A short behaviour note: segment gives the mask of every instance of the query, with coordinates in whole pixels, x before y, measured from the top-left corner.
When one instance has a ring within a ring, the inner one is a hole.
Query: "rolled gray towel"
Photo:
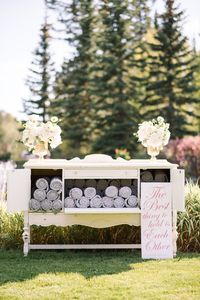
[[[132,195],[128,198],[126,200],[125,198],[125,203],[126,207],[136,207],[138,204],[138,200],[136,196]]]
[[[143,171],[141,174],[141,181],[144,182],[152,182],[153,180],[153,176],[151,172],[149,171]]]
[[[97,183],[97,190],[105,190],[108,186],[108,180],[103,179],[99,179]]]
[[[76,179],[74,183],[74,187],[77,187],[83,189],[85,186],[85,180],[83,179]]]
[[[138,180],[137,179],[133,179],[131,185],[136,186],[137,188],[138,184]]]
[[[85,198],[86,196],[88,199],[92,199],[96,194],[96,189],[93,187],[87,187],[84,191]]]
[[[125,202],[124,198],[118,196],[118,198],[117,196],[114,200],[114,207],[116,208],[120,208],[124,207],[125,203]]]
[[[56,211],[60,211],[62,208],[62,201],[60,200],[54,200],[52,203],[52,210]]]
[[[42,201],[41,202],[41,208],[45,211],[51,210],[52,208],[52,201],[50,201],[46,199]]]
[[[98,208],[102,207],[103,202],[102,201],[102,197],[98,195],[95,196],[95,197],[90,200],[90,207],[93,208]]]
[[[115,186],[119,188],[120,186],[120,180],[114,179],[112,180],[110,180],[109,183],[110,186]]]
[[[40,201],[39,201],[35,199],[31,199],[29,203],[29,206],[30,210],[37,211],[41,208]]]
[[[133,180],[129,179],[121,179],[121,187],[126,186],[131,186],[131,181]]]
[[[132,192],[130,187],[126,186],[124,186],[120,188],[119,191],[119,196],[121,197],[126,198],[130,197]]]
[[[70,197],[66,197],[64,200],[64,207],[68,208],[72,208],[76,207],[75,202],[75,200],[74,199]]]
[[[118,194],[118,188],[115,186],[110,186],[108,187],[107,187],[105,191],[105,195],[109,197],[113,197],[113,198],[117,196]]]
[[[76,206],[79,208],[85,208],[89,207],[90,203],[90,201],[87,197],[83,196],[81,198],[76,200]]]
[[[86,187],[95,187],[96,189],[97,185],[97,181],[94,179],[88,179],[87,181],[86,179],[85,186]]]
[[[131,187],[132,195],[133,195],[137,196],[138,192],[138,191],[137,187],[132,185]]]
[[[156,182],[168,182],[168,177],[165,171],[163,170],[156,170],[155,173],[155,178],[154,178]]]
[[[35,189],[35,192],[34,190],[33,195],[34,199],[41,201],[45,199],[46,197],[46,191],[45,190]]]
[[[110,197],[105,196],[105,197],[102,198],[103,206],[103,207],[107,208],[105,207],[110,208],[114,206],[114,199]]]
[[[76,199],[80,199],[83,195],[83,193],[81,189],[79,188],[75,188],[77,187],[73,188],[69,191],[69,196],[76,200]]]
[[[49,182],[50,182],[49,178],[45,177],[41,178],[39,178],[37,179],[35,184],[37,188],[37,189],[44,190],[48,190],[49,188]]]
[[[51,201],[53,201],[59,198],[59,195],[57,191],[53,190],[49,190],[47,193],[47,199]]]
[[[50,189],[58,191],[62,191],[62,181],[59,177],[55,177],[51,179],[50,184]]]
[[[70,189],[74,187],[75,185],[75,181],[72,179],[66,179],[65,182],[65,188]]]

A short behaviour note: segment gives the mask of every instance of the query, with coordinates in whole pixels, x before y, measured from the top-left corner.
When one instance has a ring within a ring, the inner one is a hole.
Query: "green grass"
[[[200,254],[179,254],[177,258],[169,260],[141,260],[139,251],[72,251],[53,252],[43,251],[31,251],[28,257],[23,257],[22,251],[10,251],[0,250],[0,299],[72,299],[99,299],[103,300],[110,299],[171,299],[175,300],[178,299],[185,300],[200,299]]]

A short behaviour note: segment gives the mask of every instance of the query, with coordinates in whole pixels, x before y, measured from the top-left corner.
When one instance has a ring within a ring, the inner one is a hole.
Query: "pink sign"
[[[172,235],[172,226],[171,197],[171,183],[160,183],[152,182],[150,183],[141,183],[141,232],[142,254],[142,258],[147,259],[151,258],[156,259],[173,258]]]

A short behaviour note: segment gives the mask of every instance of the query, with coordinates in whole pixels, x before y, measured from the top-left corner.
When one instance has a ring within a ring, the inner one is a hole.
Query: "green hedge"
[[[140,243],[140,228],[126,225],[117,226],[103,229],[96,229],[84,226],[61,227],[51,226],[47,227],[33,226],[31,228],[31,242],[39,244],[40,243],[95,243]],[[185,188],[186,192],[186,212],[178,214],[178,230],[179,234],[178,239],[178,251],[200,251],[200,190],[199,186],[192,183],[188,183]],[[21,248],[23,243],[22,239],[23,225],[23,218],[22,214],[9,214],[7,213],[4,205],[0,205],[0,248]]]

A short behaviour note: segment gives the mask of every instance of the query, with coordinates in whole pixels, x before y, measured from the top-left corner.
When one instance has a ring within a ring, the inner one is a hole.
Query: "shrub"
[[[168,159],[172,161],[173,162],[177,163],[186,170],[186,175],[189,177],[195,178],[196,179],[200,177],[200,136],[191,137],[193,136],[189,137],[187,137],[180,139],[170,140],[169,144],[168,145],[165,149],[165,153]]]
[[[198,184],[194,184],[191,182],[186,185],[185,189],[186,211],[182,213],[179,213],[178,218],[178,230],[179,234],[178,239],[178,249],[181,251],[196,251],[200,252],[200,188]]]

